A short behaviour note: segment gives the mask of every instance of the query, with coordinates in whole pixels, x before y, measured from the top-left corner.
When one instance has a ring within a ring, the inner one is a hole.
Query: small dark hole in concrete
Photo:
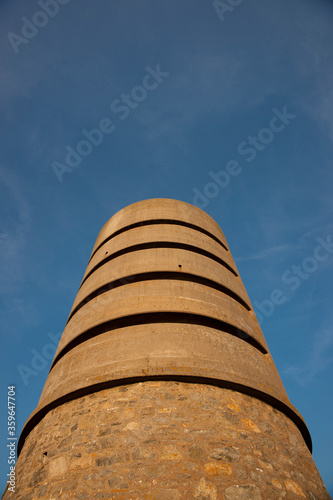
[[[105,254],[108,254],[108,251],[106,251]]]
[[[178,265],[179,268],[183,267],[181,266],[183,265]]]
[[[47,452],[44,452],[43,455],[47,457]]]

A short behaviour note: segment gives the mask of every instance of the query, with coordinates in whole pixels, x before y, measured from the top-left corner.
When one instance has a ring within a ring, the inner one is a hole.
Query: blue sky
[[[16,384],[17,426],[19,431],[37,404],[54,352],[54,344],[64,327],[99,229],[114,213],[129,204],[146,198],[167,197],[195,203],[221,224],[290,399],[303,416],[313,437],[314,459],[329,490],[333,493],[332,470],[333,457],[332,398],[333,359],[332,300],[333,237],[332,204],[333,78],[333,3],[329,0],[279,0],[246,0],[224,12],[209,1],[187,0],[121,0],[64,0],[41,7],[46,0],[1,0],[0,5],[0,86],[1,154],[0,158],[1,382],[1,488],[7,472],[6,427],[7,385]]]

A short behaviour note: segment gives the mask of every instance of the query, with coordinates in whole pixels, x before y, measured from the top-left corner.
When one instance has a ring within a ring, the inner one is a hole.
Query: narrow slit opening
[[[53,361],[50,372],[63,356],[74,348],[90,339],[106,332],[130,326],[149,324],[172,323],[182,323],[206,326],[237,337],[247,343],[259,350],[262,354],[267,354],[267,350],[261,343],[244,331],[235,326],[220,320],[206,316],[191,313],[169,312],[156,312],[152,313],[143,313],[130,315],[111,320],[91,328],[82,333],[70,341],[58,354]]]
[[[120,256],[133,252],[141,250],[157,248],[167,248],[180,249],[188,251],[199,254],[205,256],[218,263],[230,271],[234,276],[238,277],[237,272],[230,266],[220,258],[213,254],[207,251],[189,244],[185,244],[169,242],[157,241],[155,242],[143,243],[127,247],[107,256],[101,261],[92,268],[83,279],[81,283],[80,288],[90,275],[102,266],[108,262]]]
[[[99,245],[94,251],[90,257],[89,262],[98,250],[107,242],[116,236],[129,230],[139,227],[150,225],[160,225],[165,224],[174,225],[178,225],[190,228],[200,232],[208,236],[214,240],[218,243],[228,252],[230,251],[225,244],[218,238],[214,235],[208,231],[194,224],[188,223],[184,221],[180,221],[171,219],[155,219],[151,220],[142,221],[128,225],[116,231],[110,235],[104,240]]]
[[[69,315],[66,325],[74,315],[86,304],[98,296],[110,290],[129,284],[146,281],[157,280],[176,280],[201,284],[219,291],[235,300],[248,311],[251,311],[251,307],[238,295],[228,288],[210,279],[188,273],[170,272],[171,271],[161,272],[141,273],[121,278],[107,283],[95,290],[82,300]],[[180,269],[183,266],[179,265]]]

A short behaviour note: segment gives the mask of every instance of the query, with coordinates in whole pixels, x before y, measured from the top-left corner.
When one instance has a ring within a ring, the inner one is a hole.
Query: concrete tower
[[[289,401],[222,232],[214,220],[201,210],[186,203],[167,199],[153,199],[133,204],[114,215],[102,229],[98,237],[60,342],[37,408],[28,419],[20,436],[16,495],[5,492],[4,499],[132,499],[171,500],[192,499],[257,500],[292,499],[325,500],[330,498],[311,456],[311,438],[302,417]]]

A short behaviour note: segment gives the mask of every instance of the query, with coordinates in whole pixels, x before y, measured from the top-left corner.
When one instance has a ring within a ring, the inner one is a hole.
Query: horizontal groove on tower
[[[144,382],[165,380],[166,381],[176,381],[182,383],[191,383],[209,385],[234,390],[258,399],[279,410],[291,419],[296,425],[300,431],[308,448],[312,453],[312,442],[310,434],[303,420],[287,405],[282,401],[266,393],[244,385],[228,381],[213,378],[183,375],[144,375],[146,376],[129,377],[100,383],[85,387],[67,394],[55,400],[43,407],[31,417],[23,429],[18,442],[17,455],[19,456],[26,438],[32,430],[44,417],[49,412],[55,408],[68,402],[109,388]]]
[[[108,262],[122,255],[140,250],[150,249],[157,248],[169,248],[185,250],[199,254],[207,257],[213,260],[223,266],[235,276],[238,277],[238,274],[226,263],[221,259],[213,254],[207,251],[192,245],[177,243],[159,241],[157,242],[149,242],[130,246],[109,255],[104,259],[94,266],[84,278],[81,283],[80,288],[90,275],[94,273],[95,271]]]
[[[248,311],[252,311],[247,303],[233,291],[222,285],[207,278],[188,273],[169,271],[161,271],[159,272],[148,272],[127,276],[110,282],[103,285],[95,290],[82,300],[70,314],[67,320],[66,325],[70,320],[74,314],[86,304],[96,297],[108,291],[128,284],[154,280],[177,280],[197,283],[212,288],[221,292],[235,300]]]
[[[246,342],[264,354],[268,353],[265,347],[247,333],[232,325],[217,319],[206,316],[191,313],[169,312],[153,312],[151,313],[145,313],[130,315],[108,321],[87,330],[76,337],[65,346],[53,360],[50,371],[55,365],[66,353],[87,340],[106,332],[125,327],[143,324],[162,323],[183,323],[192,324],[209,327],[230,334],[239,338]]]
[[[122,470],[113,477],[127,482],[127,475],[138,469],[138,475],[126,490],[130,494],[140,474],[149,477],[166,455],[145,455],[145,471],[140,470],[143,446],[147,441],[144,431],[162,438],[153,445],[158,450],[178,442],[181,454],[179,463],[197,462],[197,477],[191,476],[191,485],[204,484],[201,472],[205,470],[205,476],[224,476],[218,495],[226,496],[227,480],[235,486],[229,491],[238,496],[240,466],[247,468],[246,478],[250,476],[257,457],[250,463],[246,454],[250,446],[256,456],[269,447],[272,459],[279,465],[292,453],[301,473],[305,470],[298,457],[305,457],[305,467],[309,465],[305,443],[312,450],[311,437],[300,413],[291,404],[267,346],[259,324],[222,231],[211,217],[198,208],[177,200],[154,199],[141,201],[113,214],[99,232],[37,406],[24,425],[17,447],[18,462],[17,477],[28,489],[28,496],[43,489],[43,495],[49,498],[70,481],[72,489],[96,473],[96,491],[102,478],[109,498],[119,482],[107,481],[104,468],[119,462]],[[216,452],[214,434],[222,435],[231,421],[237,433],[225,435],[241,457],[231,461],[229,478],[223,462],[215,462],[225,453]],[[246,498],[257,491],[275,494],[274,467],[264,485],[243,485]],[[165,431],[165,421],[178,423],[177,440]],[[173,461],[175,469],[180,483],[185,469]],[[134,451],[128,448],[130,435],[140,442]],[[68,444],[80,451],[74,461],[68,452]],[[94,425],[94,417],[109,429],[104,433]],[[108,437],[109,430],[116,421],[118,434]],[[296,491],[297,482],[287,481],[291,491]],[[44,466],[42,476],[36,468],[42,459]],[[187,491],[179,491],[179,498],[187,497]],[[203,447],[196,460],[197,450],[193,445]],[[169,499],[173,491],[162,489]],[[207,431],[212,445],[208,450]],[[200,491],[191,489],[191,498]],[[309,467],[308,476],[311,482],[313,475]],[[241,454],[241,440],[246,446]],[[290,461],[290,467],[295,468],[295,460]],[[165,407],[167,398],[171,406]]]
[[[142,221],[128,225],[116,231],[103,240],[93,252],[88,262],[89,263],[97,251],[107,242],[116,236],[129,230],[140,227],[150,225],[160,225],[167,224],[183,226],[189,228],[193,229],[204,234],[208,236],[214,240],[218,243],[229,253],[229,250],[224,243],[220,240],[214,235],[208,231],[196,225],[183,221],[171,219],[154,219],[150,220]]]

